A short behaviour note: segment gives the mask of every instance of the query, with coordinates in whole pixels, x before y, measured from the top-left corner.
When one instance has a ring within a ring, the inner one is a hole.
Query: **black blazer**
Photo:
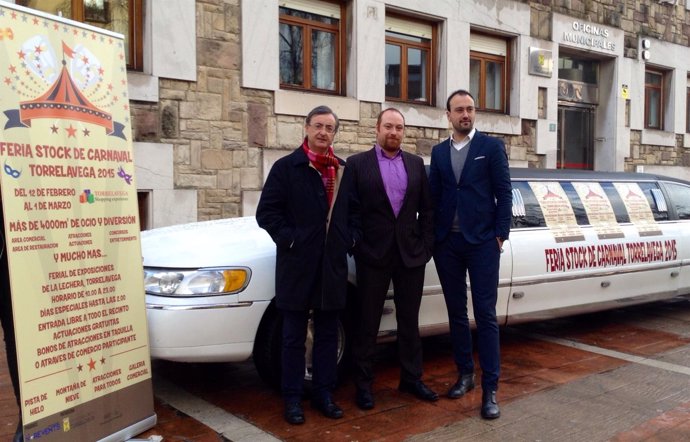
[[[362,230],[362,237],[353,250],[356,261],[375,266],[388,259],[397,246],[405,267],[416,267],[425,264],[432,257],[433,237],[433,211],[426,172],[422,159],[414,154],[402,152],[403,161],[408,177],[408,184],[402,207],[396,219],[384,187],[375,149],[353,155],[347,159],[347,168],[352,175],[353,200],[359,213]]]
[[[499,237],[507,239],[510,231],[512,203],[512,188],[506,151],[502,140],[476,131],[470,144],[466,161],[464,165],[460,181],[456,182],[450,156],[451,143],[450,138],[434,146],[432,150],[429,179],[435,210],[435,233],[436,241],[443,241],[449,232],[457,209],[459,216],[461,233],[469,243],[478,244]]]
[[[320,175],[311,164],[301,147],[275,162],[268,176],[257,208],[256,217],[258,224],[268,232],[276,244],[275,298],[277,307],[287,310],[302,310],[312,308],[327,310],[342,310],[346,304],[348,267],[347,262],[347,253],[360,235],[356,215],[349,210],[349,173],[340,159],[339,177],[328,229],[327,224],[329,209],[326,192]]]

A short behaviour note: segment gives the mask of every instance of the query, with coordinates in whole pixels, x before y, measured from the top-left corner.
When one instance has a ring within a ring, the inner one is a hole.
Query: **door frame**
[[[573,102],[558,100],[557,119],[557,125],[558,129],[557,138],[557,149],[556,168],[561,169],[559,166],[564,164],[564,158],[565,152],[563,147],[565,146],[564,140],[565,134],[562,115],[564,111],[576,109],[582,112],[588,113],[590,117],[590,125],[589,150],[590,168],[578,168],[582,170],[594,170],[594,154],[595,128],[594,126],[597,106],[592,104],[575,103]]]

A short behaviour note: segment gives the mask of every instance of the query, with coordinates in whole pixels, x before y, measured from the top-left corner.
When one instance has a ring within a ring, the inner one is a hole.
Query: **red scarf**
[[[306,137],[305,139],[302,148],[305,153],[308,157],[311,163],[319,172],[326,190],[329,206],[332,205],[335,187],[336,173],[339,166],[338,159],[335,157],[332,146],[329,146],[327,152],[324,154],[317,153],[309,149]]]

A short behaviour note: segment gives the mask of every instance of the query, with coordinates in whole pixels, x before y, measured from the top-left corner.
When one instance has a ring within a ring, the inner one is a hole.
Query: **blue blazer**
[[[429,177],[431,194],[435,209],[434,216],[434,230],[436,243],[442,241],[449,234],[456,210],[459,214],[460,228],[465,239],[472,244],[479,244],[499,237],[507,239],[509,235],[512,211],[512,189],[507,156],[503,141],[476,131],[470,144],[460,181],[456,182],[450,158],[451,138],[440,143],[433,147],[432,151]]]

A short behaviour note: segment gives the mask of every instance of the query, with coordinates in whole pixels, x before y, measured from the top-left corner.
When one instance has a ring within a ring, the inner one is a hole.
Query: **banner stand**
[[[97,441],[123,441],[156,425],[142,269],[138,199],[133,154],[126,47],[124,35],[0,0],[0,187],[18,363],[21,414],[25,440],[48,442]],[[106,10],[110,21],[124,20],[122,10]]]

